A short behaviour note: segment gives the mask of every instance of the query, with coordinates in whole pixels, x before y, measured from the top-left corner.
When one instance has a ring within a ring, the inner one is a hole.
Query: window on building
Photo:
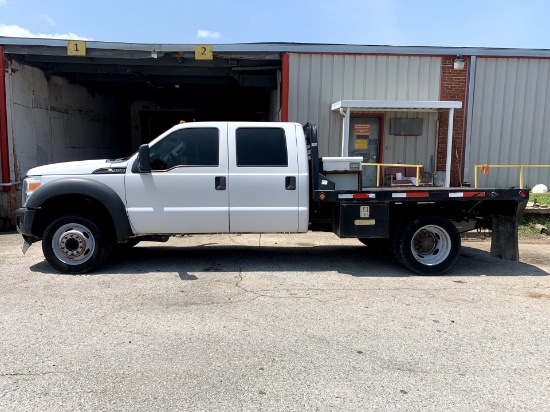
[[[219,166],[219,130],[216,128],[187,128],[175,131],[157,143],[150,149],[151,163],[152,170],[165,170],[180,166]]]
[[[239,128],[236,132],[236,144],[237,166],[242,167],[284,167],[288,166],[288,159],[285,134],[284,129],[278,128]]]

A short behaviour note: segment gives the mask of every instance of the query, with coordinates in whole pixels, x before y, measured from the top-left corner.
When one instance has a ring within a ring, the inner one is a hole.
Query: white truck
[[[317,130],[315,124],[231,122],[199,122],[176,125],[146,145],[141,145],[137,153],[125,159],[80,161],[46,165],[29,170],[22,188],[23,207],[17,210],[17,228],[24,238],[23,253],[32,243],[42,240],[43,255],[53,267],[64,273],[86,273],[98,269],[109,255],[144,240],[166,241],[171,235],[209,233],[292,233],[312,231],[331,231],[340,237],[354,237],[370,247],[387,247],[397,260],[416,273],[434,276],[448,271],[456,261],[460,250],[460,231],[482,226],[493,230],[492,255],[517,261],[517,224],[527,203],[528,192],[517,189],[484,189],[425,187],[372,187],[338,188],[323,169],[323,161],[318,157]],[[356,170],[362,169],[359,163],[353,165]]]

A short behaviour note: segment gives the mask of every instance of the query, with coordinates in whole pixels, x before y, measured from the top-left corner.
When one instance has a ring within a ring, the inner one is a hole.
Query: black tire
[[[439,275],[448,271],[455,263],[459,255],[461,244],[460,235],[455,225],[448,219],[436,216],[422,216],[402,225],[395,238],[392,247],[395,258],[407,268],[420,275]]]
[[[53,221],[46,229],[42,241],[42,247],[45,258],[51,265],[62,273],[79,274],[88,273],[95,270],[101,266],[108,256],[110,249],[107,237],[98,226],[91,220],[84,216],[75,214],[75,215],[60,217]]]

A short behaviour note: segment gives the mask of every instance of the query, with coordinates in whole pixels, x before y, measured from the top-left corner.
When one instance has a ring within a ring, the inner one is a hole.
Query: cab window
[[[288,159],[285,134],[284,129],[280,128],[238,128],[236,131],[236,162],[238,167],[288,167]]]
[[[150,152],[152,170],[167,170],[176,167],[214,167],[219,166],[219,129],[215,128],[188,128],[175,131],[151,147]]]

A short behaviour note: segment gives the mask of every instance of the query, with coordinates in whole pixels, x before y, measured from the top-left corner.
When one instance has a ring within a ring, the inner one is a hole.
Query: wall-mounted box
[[[423,129],[423,118],[416,118],[412,119],[406,118],[391,118],[390,121],[390,135],[403,136],[418,136],[422,135]]]

